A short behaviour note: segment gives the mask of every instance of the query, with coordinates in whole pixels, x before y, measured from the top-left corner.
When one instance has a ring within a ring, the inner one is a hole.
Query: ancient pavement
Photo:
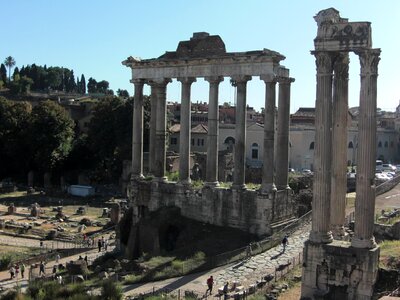
[[[238,282],[246,288],[267,274],[274,273],[276,267],[280,265],[284,265],[296,258],[297,262],[299,256],[302,255],[303,243],[307,239],[311,227],[311,223],[307,223],[293,233],[289,238],[289,243],[284,252],[282,252],[282,246],[280,245],[258,255],[253,256],[249,259],[227,266],[222,267],[205,272],[166,280],[158,282],[132,285],[124,287],[124,295],[136,295],[142,293],[146,293],[150,291],[164,288],[174,290],[180,289],[182,292],[187,291],[193,291],[199,295],[203,295],[207,289],[206,281],[209,276],[213,275],[215,283],[213,293],[215,295],[219,287],[222,287],[225,282]]]

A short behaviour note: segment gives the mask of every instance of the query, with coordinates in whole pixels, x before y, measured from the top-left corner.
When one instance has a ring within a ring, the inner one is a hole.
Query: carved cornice
[[[381,50],[379,49],[369,49],[371,50],[366,50],[358,51],[354,52],[359,56],[361,67],[361,74],[362,76],[369,75],[378,75],[378,65],[380,60],[380,56]]]
[[[232,86],[236,87],[239,84],[247,83],[248,80],[249,82],[252,78],[251,76],[245,75],[233,75],[235,76],[231,76],[231,82]]]
[[[333,67],[333,54],[325,51],[313,51],[312,53],[316,58],[316,63],[317,75],[332,75]]]

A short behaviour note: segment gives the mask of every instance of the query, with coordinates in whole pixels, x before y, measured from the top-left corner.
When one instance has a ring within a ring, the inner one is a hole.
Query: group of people
[[[25,265],[22,263],[16,263],[15,265],[11,265],[10,270],[9,268],[10,275],[10,279],[12,279],[17,278],[17,280],[20,272],[21,274],[21,278],[24,278],[25,269]]]
[[[100,240],[99,238],[98,242],[97,240],[98,248],[99,252],[103,251],[101,250],[107,251],[108,245],[108,240],[104,239],[103,235]]]
[[[212,291],[214,283],[214,281],[213,276],[211,276],[207,279],[206,283],[208,287],[208,289],[206,291],[205,295],[206,297],[209,291],[210,296],[211,294],[212,296]],[[228,299],[229,286],[229,282],[226,282],[223,287],[222,291],[224,296],[224,300]]]

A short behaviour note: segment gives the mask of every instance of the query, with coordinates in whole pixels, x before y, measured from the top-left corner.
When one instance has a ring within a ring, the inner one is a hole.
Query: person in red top
[[[213,276],[210,276],[207,280],[207,284],[208,288],[206,292],[206,296],[208,292],[209,291],[210,291],[210,295],[212,294],[212,290],[214,282],[213,280]]]

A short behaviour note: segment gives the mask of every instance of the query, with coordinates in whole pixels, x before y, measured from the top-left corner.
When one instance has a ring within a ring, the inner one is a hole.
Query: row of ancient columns
[[[312,228],[310,235],[310,241],[320,243],[328,243],[334,239],[342,239],[345,234],[344,230],[347,182],[346,178],[347,168],[346,161],[348,98],[348,70],[349,58],[347,52],[335,52],[315,51],[317,74],[316,115],[315,124],[314,177],[313,197]],[[355,217],[355,231],[351,246],[362,248],[372,248],[376,246],[373,235],[375,200],[375,186],[374,182],[375,174],[376,144],[376,96],[377,68],[379,60],[380,50],[373,49],[355,52],[360,57],[361,69],[360,108],[358,120],[359,141],[357,167]]]
[[[263,174],[261,192],[268,193],[277,188],[284,189],[288,187],[288,175],[290,88],[292,78],[269,76],[260,76],[266,85],[265,109]],[[158,181],[165,181],[166,120],[166,91],[167,85],[172,79],[162,79],[150,80],[136,79],[131,81],[135,87],[134,97],[132,159],[132,178],[139,178],[143,176],[143,87],[146,82],[151,88],[151,116],[150,123],[149,172]],[[236,123],[235,130],[234,177],[232,187],[238,189],[245,188],[246,111],[246,97],[247,81],[251,80],[251,76],[233,76],[231,82],[237,89]],[[218,102],[219,84],[225,79],[221,76],[205,77],[209,84],[208,131],[206,175],[206,186],[218,186],[218,137],[219,109]],[[184,184],[190,184],[190,159],[191,103],[191,84],[197,80],[193,77],[178,78],[182,85],[181,94],[180,145],[179,183]],[[276,138],[278,153],[274,153],[275,141],[275,90],[276,82],[279,82],[278,117],[277,136]],[[277,168],[274,176],[274,166]]]

